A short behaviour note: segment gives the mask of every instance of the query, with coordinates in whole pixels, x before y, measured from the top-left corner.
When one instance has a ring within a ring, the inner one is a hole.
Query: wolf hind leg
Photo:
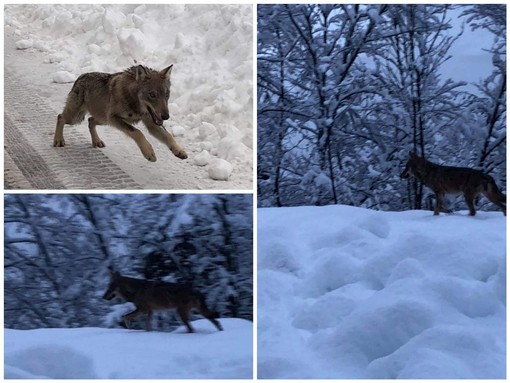
[[[68,96],[65,107],[62,113],[58,115],[55,133],[53,142],[53,146],[57,147],[61,147],[65,146],[65,142],[63,134],[63,131],[65,124],[73,125],[81,122],[84,118],[87,111],[84,104],[83,96],[78,92],[71,90]]]
[[[219,331],[223,331],[223,328],[220,322],[216,319],[217,315],[208,308],[203,297],[200,297],[199,310],[200,314],[209,320]]]
[[[506,216],[506,196],[499,190],[494,181],[494,183],[489,184],[488,189],[483,191],[483,193],[487,198],[490,201],[500,208],[505,216]]]
[[[476,213],[475,206],[474,208],[474,203],[475,195],[471,194],[473,193],[465,192],[464,195],[465,201],[468,206],[469,210],[469,214],[470,216],[474,216]]]
[[[88,121],[89,127],[89,131],[91,136],[92,142],[93,147],[104,148],[105,146],[104,142],[101,140],[97,133],[96,128],[97,125],[102,125],[93,117],[89,117]]]
[[[194,331],[189,321],[189,309],[186,307],[179,307],[177,310],[178,313],[185,325],[186,326],[189,333],[193,333]]]

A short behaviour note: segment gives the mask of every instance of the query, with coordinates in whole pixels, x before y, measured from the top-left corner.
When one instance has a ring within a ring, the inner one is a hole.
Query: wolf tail
[[[506,195],[500,191],[500,190],[492,177],[491,176],[490,180],[485,186],[487,193],[492,195],[500,202],[506,203]]]
[[[483,186],[484,189],[483,194],[493,203],[500,208],[506,217],[506,195],[500,191],[495,182],[493,178],[489,176],[487,182]]]

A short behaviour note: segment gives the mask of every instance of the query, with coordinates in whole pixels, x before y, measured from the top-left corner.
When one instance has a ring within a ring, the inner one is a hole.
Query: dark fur
[[[96,125],[109,125],[117,128],[135,140],[145,158],[152,162],[156,161],[154,150],[141,131],[135,128],[132,124],[142,121],[152,135],[168,146],[175,155],[182,159],[188,158],[186,152],[178,145],[173,137],[163,126],[163,121],[169,119],[168,102],[171,84],[170,77],[172,66],[167,67],[159,72],[141,65],[128,68],[122,72],[112,74],[96,72],[83,74],[75,82],[67,98],[66,104],[62,113],[58,115],[54,141],[54,146],[59,147],[65,146],[63,131],[65,124],[73,125],[81,122],[88,112],[91,116],[88,121],[93,147],[105,147],[104,143],[99,137],[96,130]]]
[[[443,202],[445,194],[463,194],[472,217],[476,214],[474,203],[475,198],[480,194],[485,195],[488,199],[502,210],[504,215],[506,215],[506,197],[498,188],[492,177],[478,170],[462,167],[443,166],[435,164],[413,153],[412,153],[400,178],[415,177],[433,191],[436,197],[436,204],[434,210],[434,215],[439,215],[440,211],[443,211]]]
[[[203,295],[199,292],[194,290],[188,285],[162,282],[156,282],[122,276],[117,272],[111,273],[111,281],[102,299],[110,300],[116,297],[135,303],[136,310],[123,316],[124,323],[128,329],[132,320],[139,315],[146,314],[146,327],[147,331],[151,331],[151,322],[153,311],[164,311],[175,308],[190,333],[194,331],[189,321],[189,316],[193,310],[197,311],[214,324],[219,331],[224,330],[217,319],[217,314],[208,309]]]

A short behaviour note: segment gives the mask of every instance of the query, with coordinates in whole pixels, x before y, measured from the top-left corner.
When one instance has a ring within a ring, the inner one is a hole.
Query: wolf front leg
[[[141,314],[141,313],[140,309],[136,308],[135,310],[123,316],[123,320],[125,325],[127,329],[130,329],[130,325],[132,320],[136,317]]]
[[[167,131],[163,126],[159,126],[155,124],[149,116],[142,118],[143,123],[145,124],[148,129],[150,134],[163,143],[169,147],[173,154],[177,157],[181,159],[185,159],[188,157],[186,152],[178,145],[175,139],[172,134]]]
[[[123,120],[123,119],[117,116],[111,116],[109,120],[110,124],[125,133],[132,138],[136,142],[142,153],[146,159],[152,162],[156,162],[156,156],[152,146],[145,137],[142,132]]]

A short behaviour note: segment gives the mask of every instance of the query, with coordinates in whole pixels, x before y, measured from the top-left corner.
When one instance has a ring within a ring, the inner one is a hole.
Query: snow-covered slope
[[[342,206],[258,209],[258,376],[262,378],[505,378],[505,217],[500,213],[479,212],[475,217],[467,216],[466,211],[438,217],[427,211],[381,212]]]
[[[178,329],[171,333],[138,331],[119,329],[89,328],[21,330],[5,329],[5,378],[16,378],[29,379],[40,378],[63,379],[192,379],[252,379],[252,322],[238,319],[220,319],[225,331],[218,332],[208,320],[199,320],[192,322],[196,332],[192,334],[186,333],[184,327]]]

